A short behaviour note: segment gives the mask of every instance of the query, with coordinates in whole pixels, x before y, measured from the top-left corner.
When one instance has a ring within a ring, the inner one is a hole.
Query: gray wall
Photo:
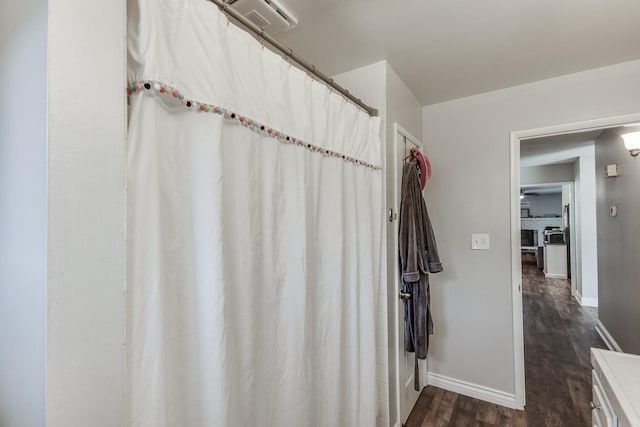
[[[437,286],[432,286],[432,306],[436,332],[430,344],[429,366],[430,372],[508,393],[515,393],[514,349],[512,303],[511,244],[510,132],[640,112],[640,61],[634,61],[424,107],[424,141],[434,169],[426,196],[430,214],[438,239],[438,244],[445,271],[438,274]],[[470,241],[471,233],[490,233],[491,251],[472,251]]]
[[[562,164],[526,167],[521,167],[521,185],[534,184],[568,182],[573,181],[574,177],[573,163],[564,163]]]
[[[0,426],[13,426],[28,427],[44,425],[45,403],[45,357],[46,231],[47,103],[47,1],[26,1],[22,2],[2,2],[0,17],[0,97],[0,416]]]
[[[562,194],[543,194],[539,196],[529,196],[522,200],[529,202],[531,206],[522,206],[525,208],[529,209],[530,216],[542,216],[546,214],[554,214],[560,216],[562,215]]]
[[[640,354],[640,334],[637,329],[640,324],[640,276],[637,271],[638,257],[640,250],[640,228],[637,223],[640,213],[640,194],[637,189],[640,178],[640,161],[631,157],[625,148],[617,130],[607,130],[596,140],[598,251],[599,319],[620,346],[626,352]],[[618,164],[621,169],[621,176],[614,178],[606,178],[603,171],[606,164]],[[612,205],[617,205],[619,212],[617,217],[610,216],[608,208]]]

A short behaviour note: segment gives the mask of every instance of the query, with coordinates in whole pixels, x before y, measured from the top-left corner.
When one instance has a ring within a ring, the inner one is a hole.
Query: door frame
[[[554,182],[549,182],[533,184],[521,184],[520,188],[543,187],[554,187],[568,185],[570,186],[571,195],[569,203],[572,210],[570,215],[574,215],[573,211],[575,208],[575,181],[552,181]],[[571,277],[570,286],[571,284],[571,296],[575,297],[575,291],[577,284],[577,278],[573,270],[576,267],[572,261],[571,266],[572,271],[568,271]],[[574,259],[576,255],[576,244],[570,240],[568,243],[570,245],[571,259]],[[572,233],[577,233],[574,219],[570,218],[570,230],[573,230]],[[518,225],[518,234],[520,234],[521,227],[519,222]],[[575,240],[575,235],[570,238]],[[564,208],[564,203],[562,207]]]
[[[391,249],[387,252],[388,256],[387,263],[387,298],[388,308],[387,312],[388,320],[388,358],[389,398],[393,400],[395,404],[393,408],[395,414],[390,414],[390,425],[397,427],[403,425],[401,409],[401,395],[400,391],[404,384],[399,377],[401,355],[398,350],[404,337],[399,334],[400,326],[399,316],[402,304],[398,296],[400,289],[400,270],[397,247],[397,240],[399,224],[399,198],[398,190],[401,179],[401,171],[397,170],[398,160],[397,147],[401,142],[398,138],[399,133],[404,137],[422,150],[424,145],[421,141],[397,123],[393,122],[393,145],[387,152],[387,172],[391,163],[395,173],[392,180],[387,180],[387,192],[390,196],[387,200],[387,207],[392,210],[398,217],[391,222],[387,216],[388,244]],[[420,372],[420,380],[423,385],[427,386],[427,379],[426,364],[422,364]],[[393,187],[389,188],[391,183]],[[390,404],[390,413],[392,408]]]
[[[511,243],[512,300],[514,358],[515,400],[516,409],[523,409],[526,403],[525,388],[524,341],[522,298],[521,286],[522,282],[522,276],[520,242],[520,201],[519,197],[520,187],[520,144],[521,140],[582,132],[590,130],[604,129],[623,125],[631,123],[640,122],[640,113],[629,114],[544,127],[510,132],[510,173]]]

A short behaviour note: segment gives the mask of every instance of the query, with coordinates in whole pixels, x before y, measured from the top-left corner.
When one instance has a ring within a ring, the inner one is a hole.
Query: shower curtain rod
[[[378,116],[378,110],[369,106],[341,86],[334,82],[334,80],[318,70],[314,65],[308,63],[297,55],[293,50],[283,45],[268,34],[261,28],[250,21],[241,14],[231,7],[223,0],[208,0],[216,5],[226,14],[232,17],[249,30],[256,34],[259,39],[266,41],[275,48],[282,53],[285,58],[292,60],[302,68],[310,73],[317,79],[334,89],[359,107],[366,111],[370,116]]]

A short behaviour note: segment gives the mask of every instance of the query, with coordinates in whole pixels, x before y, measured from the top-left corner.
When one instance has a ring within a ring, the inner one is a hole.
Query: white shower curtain
[[[129,1],[129,78],[131,85],[128,149],[128,258],[126,370],[127,423],[134,426],[374,426],[376,416],[374,300],[379,279],[382,217],[379,122],[258,44],[251,36],[230,24],[220,10],[204,0]]]

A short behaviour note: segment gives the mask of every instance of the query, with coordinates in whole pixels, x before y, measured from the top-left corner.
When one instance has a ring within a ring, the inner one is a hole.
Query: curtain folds
[[[374,426],[376,413],[374,299],[379,279],[382,226],[381,172],[282,141],[222,115],[186,108],[177,97],[153,89],[136,91],[131,96],[128,148],[128,248],[126,398],[130,426]],[[381,149],[378,135],[380,123],[259,45],[252,37],[227,22],[217,8],[203,0],[164,1],[130,0],[129,45],[129,81],[153,80],[169,84],[201,102],[218,105],[319,146],[379,165]]]

